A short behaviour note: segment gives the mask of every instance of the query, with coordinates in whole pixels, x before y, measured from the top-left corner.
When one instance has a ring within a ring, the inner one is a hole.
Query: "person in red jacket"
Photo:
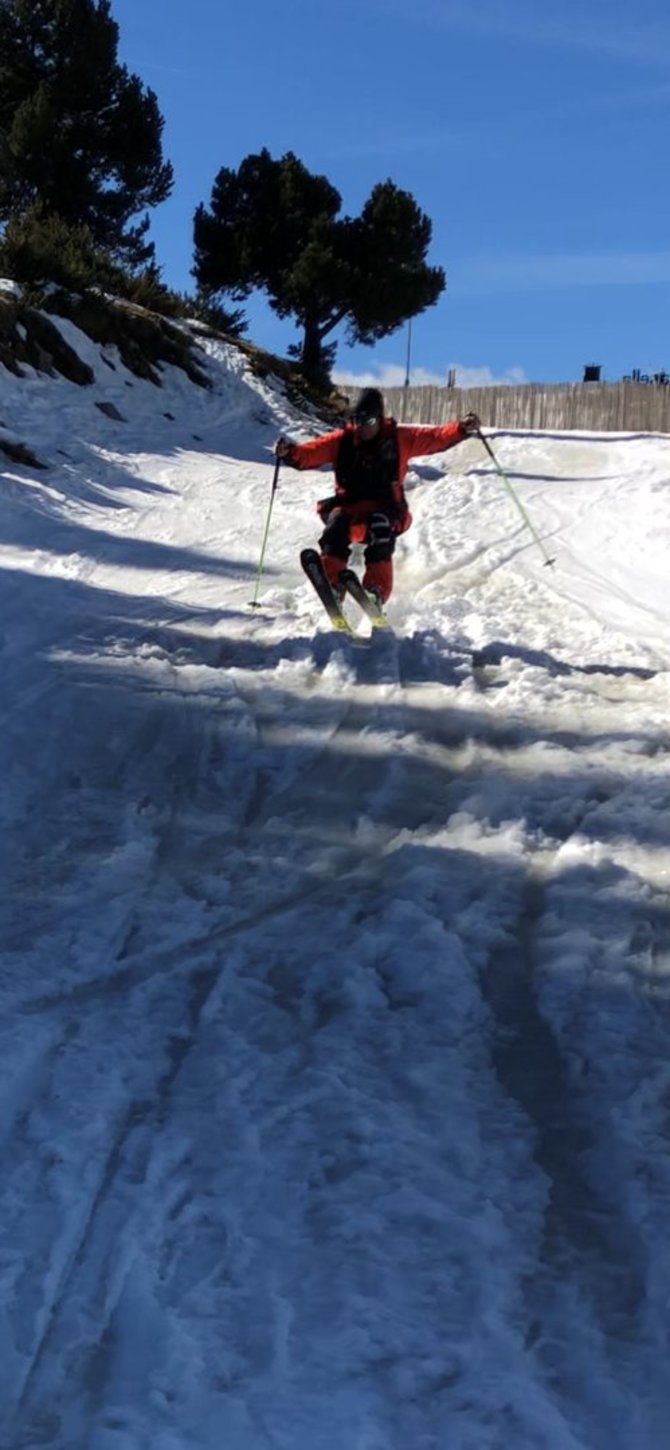
[[[397,424],[393,418],[384,416],[383,394],[376,388],[366,388],[361,394],[345,427],[298,445],[281,436],[275,445],[275,454],[281,461],[298,470],[315,469],[326,464],[334,465],[336,493],[316,506],[325,526],[319,542],[324,569],[337,595],[341,594],[338,577],[347,564],[352,542],[365,544],[363,586],[384,604],[393,590],[393,555],[397,537],[409,528],[412,520],[402,486],[410,458],[448,450],[479,430],[479,420],[474,413],[448,424],[431,426]]]

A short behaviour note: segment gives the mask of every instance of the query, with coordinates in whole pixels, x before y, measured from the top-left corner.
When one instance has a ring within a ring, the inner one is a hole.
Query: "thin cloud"
[[[670,251],[606,254],[549,254],[537,256],[515,255],[474,258],[462,264],[454,263],[450,269],[450,289],[453,296],[524,292],[585,287],[658,285],[670,283]]]
[[[526,382],[527,378],[520,367],[512,367],[502,375],[497,375],[488,367],[465,367],[458,364],[450,364],[440,373],[420,368],[413,368],[410,372],[410,383],[412,387],[427,386],[445,387],[451,370],[455,372],[455,385],[460,388],[487,387],[497,385],[518,385]],[[370,386],[375,386],[385,390],[404,386],[406,374],[404,367],[393,364],[380,364],[375,367],[359,372],[335,371],[333,376],[338,385],[353,391]]]
[[[368,135],[365,140],[326,146],[320,153],[326,160],[351,161],[365,160],[380,157],[394,158],[436,149],[440,150],[473,142],[473,134],[484,134],[485,127],[459,129],[439,127],[429,131],[413,132],[404,129],[402,133],[383,130],[376,135]]]
[[[590,134],[599,127],[610,131],[613,117],[621,124],[629,124],[630,113],[667,105],[670,95],[670,81],[639,85],[628,90],[616,89],[569,94],[559,104],[518,108],[506,116],[499,143],[502,148],[507,147],[510,133],[525,133],[529,127],[541,126],[545,131],[549,124],[588,119]],[[452,150],[456,147],[471,147],[486,139],[491,144],[489,123],[472,121],[459,125],[438,125],[432,128],[411,130],[411,120],[400,132],[380,125],[378,130],[368,131],[362,139],[334,142],[319,153],[324,160],[353,162],[380,157],[392,161],[400,157]]]
[[[594,22],[592,15],[585,16],[583,5],[563,5],[560,18],[555,18],[530,5],[479,1],[478,6],[453,0],[447,7],[442,0],[416,0],[412,11],[413,23],[431,23],[443,29],[455,29],[489,37],[554,48],[585,49],[667,67],[670,50],[670,25],[644,21],[638,11],[634,22],[613,15],[611,4],[603,8],[601,22]],[[403,0],[381,0],[380,8],[387,14],[407,19],[407,10]]]

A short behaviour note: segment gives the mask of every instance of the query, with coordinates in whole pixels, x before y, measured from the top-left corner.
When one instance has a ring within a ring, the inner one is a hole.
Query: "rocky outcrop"
[[[111,299],[93,293],[80,296],[61,294],[54,300],[53,307],[61,315],[67,317],[91,339],[101,345],[115,347],[123,363],[132,373],[161,386],[160,365],[171,365],[182,369],[193,382],[202,387],[209,387],[208,379],[197,361],[195,341],[188,331],[165,317],[122,299]]]
[[[196,357],[196,343],[187,328],[181,328],[168,319],[131,303],[94,294],[79,296],[55,292],[44,305],[52,315],[67,317],[93,341],[116,349],[121,360],[132,373],[161,387],[160,366],[172,365],[181,368],[194,383],[202,387],[209,386],[208,380]],[[26,365],[51,376],[59,374],[82,386],[94,384],[95,374],[65,340],[60,329],[44,309],[38,310],[10,294],[0,295],[0,362],[17,376],[22,376]]]
[[[16,376],[23,376],[26,365],[54,377],[59,373],[78,385],[91,385],[94,381],[94,372],[66,342],[59,329],[44,313],[9,296],[0,296],[0,362]]]

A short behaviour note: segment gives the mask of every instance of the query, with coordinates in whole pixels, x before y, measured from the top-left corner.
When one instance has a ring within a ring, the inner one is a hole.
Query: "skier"
[[[337,597],[341,597],[340,572],[346,568],[351,543],[365,543],[363,587],[383,605],[389,599],[393,588],[393,557],[397,536],[408,529],[412,521],[402,485],[410,458],[447,450],[479,430],[479,418],[473,413],[444,425],[425,426],[397,424],[393,418],[384,416],[383,394],[376,388],[363,389],[344,427],[298,445],[281,436],[275,444],[275,455],[283,462],[299,470],[314,469],[328,463],[334,466],[336,492],[316,505],[325,526],[319,542],[323,567]]]

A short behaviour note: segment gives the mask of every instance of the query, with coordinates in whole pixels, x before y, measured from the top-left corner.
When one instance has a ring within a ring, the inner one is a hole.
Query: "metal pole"
[[[257,573],[255,590],[253,598],[250,602],[251,607],[258,607],[258,594],[263,571],[264,561],[269,532],[272,509],[277,488],[280,465],[280,460],[277,456],[272,483],[271,492]]]
[[[552,566],[555,562],[555,558],[550,557],[543,544],[529,517],[527,512],[513,488],[509,479],[499,463],[494,452],[489,443],[479,428],[476,433],[490,457],[503,483],[513,500],[543,557],[545,566]]]
[[[404,387],[408,387],[410,380],[410,365],[411,349],[412,327],[412,320],[410,317],[408,325],[407,351],[406,366],[406,373],[404,383]]]

